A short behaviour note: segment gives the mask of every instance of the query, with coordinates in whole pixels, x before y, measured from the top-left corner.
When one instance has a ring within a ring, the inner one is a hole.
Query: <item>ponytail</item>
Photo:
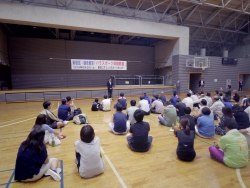
[[[189,125],[186,125],[185,132],[187,135],[190,135],[190,130]]]
[[[190,123],[188,119],[186,118],[182,118],[180,121],[181,126],[182,126],[185,131],[185,134],[190,135],[190,128],[189,127]]]

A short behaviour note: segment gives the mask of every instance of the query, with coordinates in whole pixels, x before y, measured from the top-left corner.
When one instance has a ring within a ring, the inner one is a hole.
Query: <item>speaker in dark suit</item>
[[[110,77],[107,83],[108,97],[111,98],[112,98],[113,85],[112,80]]]
[[[199,85],[200,91],[204,92],[203,91],[204,86],[205,84],[205,82],[202,77],[199,81]]]

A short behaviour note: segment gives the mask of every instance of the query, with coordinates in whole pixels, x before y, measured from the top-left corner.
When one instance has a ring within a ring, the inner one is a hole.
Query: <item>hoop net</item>
[[[207,57],[194,57],[194,59],[187,59],[186,62],[186,67],[195,68],[199,68],[203,70],[205,70],[205,69],[210,67],[210,62]]]

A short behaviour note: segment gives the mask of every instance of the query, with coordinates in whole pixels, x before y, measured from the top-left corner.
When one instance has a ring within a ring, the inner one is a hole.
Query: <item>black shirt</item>
[[[148,122],[137,122],[133,124],[132,124],[130,128],[130,133],[134,134],[133,135],[133,139],[131,144],[134,149],[140,151],[144,151],[148,149],[148,143],[149,145],[148,136],[148,132],[150,131],[150,127]]]
[[[177,110],[178,108],[177,115],[178,116],[184,116],[185,114],[184,109],[186,106],[184,103],[180,102],[178,103],[177,103],[175,107],[176,107]]]
[[[239,111],[239,112],[234,113],[234,116],[237,123],[238,127],[237,129],[239,130],[248,128],[249,126],[250,128],[249,117],[247,113],[243,111]]]
[[[177,152],[181,152],[184,151],[182,152],[186,151],[184,152],[194,151],[194,131],[190,131],[190,135],[188,135],[186,134],[184,129],[182,129],[177,131],[177,135],[178,141]]]
[[[93,102],[91,110],[94,111],[98,111],[100,103],[94,102]]]
[[[233,100],[235,100],[237,102],[239,102],[240,98],[240,96],[236,93],[235,95],[234,93]]]
[[[183,118],[187,118],[189,120],[190,124],[189,126],[190,130],[195,131],[195,118],[193,116],[187,115],[183,115],[185,116],[182,116],[181,120]]]

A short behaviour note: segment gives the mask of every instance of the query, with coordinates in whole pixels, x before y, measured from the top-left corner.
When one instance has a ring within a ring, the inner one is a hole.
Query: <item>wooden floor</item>
[[[15,181],[11,177],[15,163],[17,152],[21,142],[25,140],[35,121],[35,117],[42,111],[42,102],[14,103],[0,103],[0,171],[0,186],[7,187],[6,183],[10,183],[9,187],[34,187],[38,188],[51,187],[55,188],[64,187],[68,188],[83,187],[103,188],[140,187],[146,188],[151,187],[161,188],[170,187],[193,187],[212,188],[223,187],[228,188],[237,187],[250,187],[250,164],[239,170],[237,175],[237,170],[229,168],[211,159],[208,150],[208,146],[218,141],[219,135],[212,139],[202,139],[196,136],[195,143],[195,148],[197,155],[193,162],[183,162],[177,159],[176,154],[177,140],[169,130],[169,128],[158,124],[157,115],[152,114],[143,119],[150,123],[150,133],[153,137],[153,141],[151,149],[145,153],[137,153],[133,152],[128,148],[125,135],[115,135],[109,132],[108,123],[110,122],[114,109],[110,112],[91,112],[90,108],[92,103],[91,99],[84,100],[75,100],[76,106],[81,108],[88,116],[90,123],[94,128],[97,136],[100,138],[103,151],[103,156],[105,163],[105,172],[101,175],[91,179],[82,179],[79,175],[74,160],[75,156],[74,147],[74,141],[79,138],[79,134],[81,127],[70,122],[66,127],[62,129],[62,134],[68,136],[62,142],[61,146],[52,147],[47,145],[48,153],[50,157],[55,157],[62,161],[58,164],[63,167],[62,182],[57,182],[48,177],[43,178],[37,182],[31,183],[11,183]],[[57,115],[58,101],[53,101],[53,109]],[[139,96],[128,97],[128,101],[135,99],[139,102]],[[117,101],[113,100],[112,105]]]

